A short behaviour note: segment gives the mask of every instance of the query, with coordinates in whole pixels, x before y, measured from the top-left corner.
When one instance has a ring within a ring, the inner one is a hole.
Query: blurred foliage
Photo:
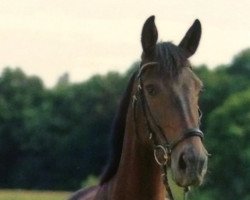
[[[6,68],[2,73],[0,79],[0,187],[5,188],[46,189],[75,190],[81,186],[83,180],[85,185],[97,181],[93,176],[98,176],[106,164],[109,142],[109,133],[115,111],[131,74],[139,66],[136,61],[127,72],[123,74],[112,72],[102,76],[96,75],[82,83],[71,83],[67,73],[60,77],[56,86],[51,89],[45,88],[40,78],[25,75],[22,70]],[[205,200],[210,199],[238,199],[245,200],[250,199],[249,193],[250,189],[250,134],[250,49],[246,49],[235,56],[230,64],[211,69],[204,65],[194,67],[194,71],[204,83],[205,88],[200,100],[200,106],[203,111],[202,128],[206,134],[205,143],[209,152],[213,155],[209,163],[209,171],[204,185],[193,191],[191,199]]]
[[[100,173],[106,162],[107,154],[108,134],[116,108],[126,84],[125,77],[115,72],[111,72],[104,76],[97,75],[85,82],[77,84],[70,84],[67,80],[67,76],[63,76],[54,89],[45,89],[41,80],[37,77],[28,77],[19,69],[14,69],[6,68],[3,72],[0,78],[0,161],[0,187],[8,188],[47,189],[74,189],[80,186],[83,179],[87,177],[89,173],[96,174]]]
[[[98,177],[94,175],[88,175],[88,176],[83,182],[81,186],[81,187],[85,188],[97,185],[99,181]]]
[[[239,199],[243,199],[249,194],[250,188],[249,179],[250,181],[250,148],[249,144],[250,138],[250,89],[246,90],[246,91],[234,94],[227,99],[223,104],[223,105],[214,110],[209,117],[208,128],[210,139],[208,147],[213,151],[214,157],[211,163],[212,178],[211,183],[215,184],[216,182],[217,187],[212,189],[218,193],[221,191],[227,191],[224,195],[225,199],[229,199],[233,196],[235,196]],[[223,156],[216,156],[221,154]]]

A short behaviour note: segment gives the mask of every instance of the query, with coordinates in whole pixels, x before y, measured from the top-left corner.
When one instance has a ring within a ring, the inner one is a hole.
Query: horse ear
[[[196,19],[193,24],[189,29],[184,37],[180,43],[179,46],[180,47],[184,50],[187,56],[188,57],[192,56],[196,51],[199,44],[200,39],[201,35],[201,24],[199,20],[197,19]]]
[[[158,37],[158,34],[156,26],[154,20],[155,20],[155,16],[150,16],[145,22],[143,27],[141,36],[141,40],[143,51],[146,55],[150,55],[154,52],[154,48],[155,48]]]

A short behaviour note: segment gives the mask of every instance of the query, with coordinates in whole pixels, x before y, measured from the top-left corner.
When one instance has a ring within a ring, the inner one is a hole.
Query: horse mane
[[[107,166],[104,171],[104,172],[101,176],[100,183],[101,185],[109,181],[116,173],[118,169],[122,152],[122,150],[124,135],[126,123],[126,119],[132,91],[133,85],[135,78],[136,73],[134,73],[131,78],[130,77],[129,83],[123,96],[120,103],[115,119],[114,119],[111,131],[111,147],[109,155],[109,161]]]
[[[101,176],[100,183],[101,185],[109,181],[116,173],[118,169],[122,152],[123,142],[126,123],[126,119],[131,96],[132,89],[136,74],[135,72],[130,79],[126,90],[120,103],[120,105],[116,114],[115,120],[114,120],[111,132],[111,150],[109,156],[109,161],[107,166],[104,171],[104,172]],[[187,60],[184,55],[181,49],[170,42],[161,42],[156,45],[155,54],[155,58],[158,63],[160,67],[159,70],[164,70],[168,75],[172,77],[179,74],[181,68],[187,65]]]

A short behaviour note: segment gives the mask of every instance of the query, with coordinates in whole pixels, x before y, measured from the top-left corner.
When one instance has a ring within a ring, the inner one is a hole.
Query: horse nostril
[[[194,172],[200,174],[202,174],[206,169],[207,161],[206,157],[205,157],[201,155],[197,155],[193,150],[189,149],[181,154],[180,155],[178,163],[178,166],[181,171],[185,173],[189,173]]]
[[[179,168],[184,171],[186,170],[187,166],[187,165],[184,159],[184,154],[181,154],[179,161]]]

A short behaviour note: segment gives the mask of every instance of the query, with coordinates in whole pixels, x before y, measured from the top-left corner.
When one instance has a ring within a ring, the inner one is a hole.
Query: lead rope
[[[164,151],[163,148],[161,145],[157,145],[154,151],[154,156],[157,163],[161,168],[162,174],[161,174],[164,186],[167,193],[166,195],[166,199],[168,198],[170,200],[174,200],[174,198],[168,179],[168,172],[167,174],[168,167],[170,160],[169,160],[171,155],[169,154],[171,153],[167,153],[165,149]],[[166,152],[166,155],[164,155],[164,159],[167,159],[164,161],[163,162],[158,159],[156,152],[157,148],[162,149],[165,154]],[[183,200],[187,200],[187,197],[189,189],[188,187],[184,187],[183,194]]]
[[[165,187],[165,191],[166,190],[168,194],[165,195],[169,195],[165,198],[167,198],[168,196],[169,200],[174,200],[174,197],[171,189],[169,183],[168,179],[167,170],[168,169],[167,165],[163,165],[165,166],[162,166],[162,172],[163,170],[162,174],[163,182]],[[183,192],[183,200],[187,200],[189,189],[189,187],[184,187]]]
[[[188,196],[188,193],[190,189],[188,188],[190,187],[185,187],[184,190],[184,200],[187,200]]]
[[[168,194],[167,194],[170,200],[174,200],[174,199],[171,189],[169,185],[167,174],[167,167],[168,169],[167,165],[163,165],[162,167],[163,175],[162,173],[163,178],[163,182],[166,190]]]

